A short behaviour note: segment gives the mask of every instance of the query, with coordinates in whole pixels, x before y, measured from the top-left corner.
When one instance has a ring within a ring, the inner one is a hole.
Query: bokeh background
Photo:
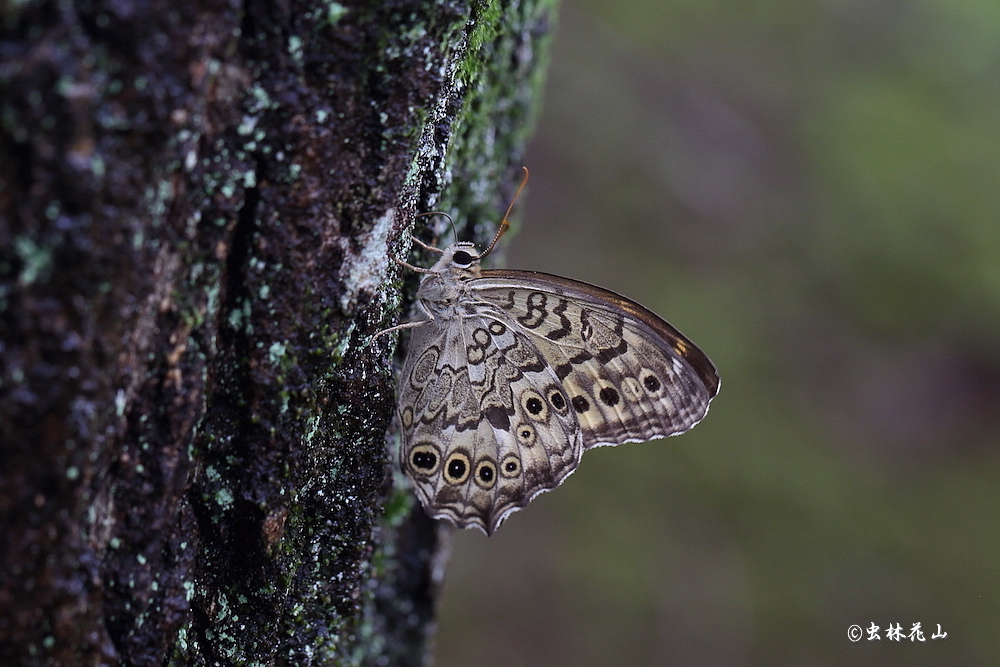
[[[683,437],[588,452],[576,474],[509,520],[492,539],[468,530],[456,535],[441,607],[436,657],[440,666],[629,665],[1000,665],[1000,45],[1000,3],[990,0],[621,0],[564,2],[555,38],[543,116],[526,161],[532,173],[518,234],[509,242],[506,265],[575,277],[626,294],[664,316],[705,350],[721,369],[722,389],[705,422]],[[920,622],[926,642],[888,642],[884,631],[897,622],[907,635]],[[848,628],[878,624],[882,640],[850,642]],[[948,638],[931,640],[939,623]]]

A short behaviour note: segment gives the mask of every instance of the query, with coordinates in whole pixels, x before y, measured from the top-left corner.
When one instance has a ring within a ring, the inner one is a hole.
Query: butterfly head
[[[460,277],[477,277],[480,272],[480,261],[491,253],[499,240],[509,228],[509,223],[505,217],[492,241],[483,252],[477,252],[475,243],[464,241],[454,243],[442,251],[442,256],[431,269],[432,273],[442,274],[447,272]]]
[[[477,277],[480,271],[479,263],[482,255],[476,251],[474,244],[469,242],[457,242],[443,250],[440,258],[429,271],[433,274],[454,278],[465,279]]]
[[[455,268],[460,269],[469,269],[480,262],[481,256],[476,250],[473,243],[465,242],[458,242],[449,247],[445,252],[443,258],[449,260],[449,264]]]
[[[477,252],[474,243],[463,241],[454,243],[442,251],[436,248],[429,247],[418,241],[418,243],[427,249],[442,253],[441,258],[428,270],[422,272],[455,278],[466,279],[480,276],[480,261],[491,253],[502,236],[510,229],[509,216],[514,204],[527,181],[528,175],[527,169],[523,167],[525,176],[507,210],[493,239],[483,252]],[[421,215],[429,215],[433,213],[422,213]]]

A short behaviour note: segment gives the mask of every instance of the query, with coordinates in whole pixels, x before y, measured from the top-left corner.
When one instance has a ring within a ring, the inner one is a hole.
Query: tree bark
[[[403,1],[366,3],[154,2],[10,3],[4,6],[0,79],[0,462],[0,654],[3,664],[373,664],[400,665],[424,663],[442,562],[441,535],[398,479],[387,434],[394,408],[390,336],[368,345],[372,333],[392,325],[417,283],[390,259],[408,254],[411,232],[432,241],[445,229],[440,218],[413,216],[428,210],[450,211],[465,239],[487,237],[518,179],[521,151],[534,114],[554,6],[542,0],[512,3]]]

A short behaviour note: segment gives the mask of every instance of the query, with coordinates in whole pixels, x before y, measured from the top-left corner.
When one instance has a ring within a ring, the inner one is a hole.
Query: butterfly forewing
[[[612,292],[583,283],[541,273],[512,271],[486,271],[470,284],[477,297],[503,310],[533,340],[560,380],[582,427],[585,447],[640,441],[682,433],[697,424],[704,416],[718,388],[718,376],[712,363],[683,335],[650,311]]]

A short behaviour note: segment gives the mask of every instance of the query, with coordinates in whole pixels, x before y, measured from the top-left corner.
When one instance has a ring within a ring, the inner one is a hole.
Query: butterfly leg
[[[419,239],[415,237],[411,237],[411,240],[425,250],[441,254],[445,250],[430,245],[423,242]]]
[[[370,345],[374,343],[375,339],[382,335],[397,331],[418,327],[427,324],[435,319],[433,315],[424,311],[428,318],[402,323],[394,326],[377,332],[370,339],[368,344]]]
[[[411,265],[403,260],[393,257],[392,259],[398,264],[415,272],[420,273],[427,274],[431,274],[436,273],[429,269],[424,268]]]

